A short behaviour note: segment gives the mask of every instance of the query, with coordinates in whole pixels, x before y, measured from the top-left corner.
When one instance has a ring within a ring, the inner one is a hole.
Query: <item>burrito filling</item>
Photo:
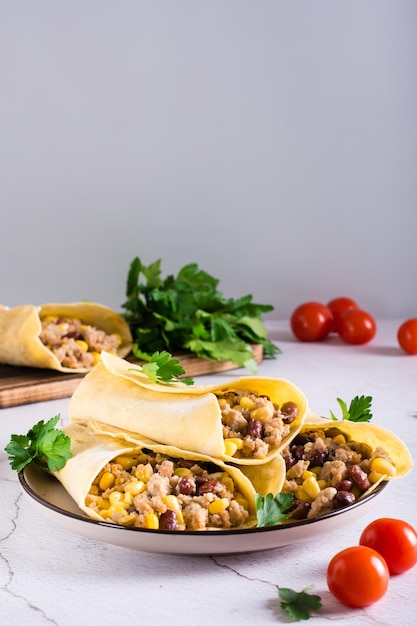
[[[93,326],[83,323],[80,319],[54,316],[48,316],[41,320],[42,328],[40,335],[40,340],[55,356],[62,366],[69,368],[89,368],[98,363],[101,351],[105,350],[116,355],[118,349],[122,342],[122,337],[118,333],[110,334]]]
[[[365,443],[347,439],[336,427],[327,430],[319,429],[314,431],[300,433],[282,453],[287,468],[286,477],[282,491],[294,494],[293,504],[288,512],[292,515],[289,521],[316,517],[353,504],[357,499],[365,495],[383,480],[396,475],[396,468],[386,451],[381,447],[372,448]]]
[[[171,530],[205,530],[209,528],[229,529],[242,526],[249,516],[247,500],[236,490],[233,479],[213,463],[171,458],[165,455],[144,450],[140,454],[120,455],[105,466],[95,479],[85,501],[86,506],[97,512],[105,521],[131,527]]]
[[[217,396],[222,416],[223,435],[227,454],[236,458],[254,458],[261,459],[266,457],[271,448],[279,446],[284,438],[291,434],[290,425],[296,418],[299,412],[298,406],[293,402],[286,402],[280,407],[265,395],[259,395],[255,392],[244,390],[235,390]]]

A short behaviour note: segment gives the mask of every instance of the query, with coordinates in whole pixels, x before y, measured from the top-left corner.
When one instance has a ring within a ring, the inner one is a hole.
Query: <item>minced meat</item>
[[[97,363],[100,354],[103,349],[116,354],[121,342],[121,337],[117,334],[108,334],[104,331],[83,323],[80,319],[49,316],[41,321],[42,329],[39,337],[41,341],[56,357],[62,366],[73,369],[84,368],[88,369]]]
[[[231,476],[212,463],[173,459],[163,455],[149,452],[140,454],[136,456],[122,455],[106,465],[94,481],[86,500],[86,505],[101,515],[106,521],[134,527],[170,530],[182,530],[186,529],[203,530],[210,528],[234,528],[243,526],[249,516],[248,505],[243,496],[237,491]]]

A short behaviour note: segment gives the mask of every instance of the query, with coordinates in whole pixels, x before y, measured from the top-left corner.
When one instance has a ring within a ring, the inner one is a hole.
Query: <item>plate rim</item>
[[[56,487],[71,497],[56,477],[46,472],[35,464],[31,463],[17,473],[21,489],[35,502],[54,513],[78,522],[84,522],[93,526],[108,529],[130,531],[130,533],[149,534],[153,536],[159,536],[163,535],[179,537],[210,537],[214,538],[258,534],[292,530],[303,527],[309,527],[319,522],[343,515],[344,513],[351,512],[365,503],[371,501],[384,492],[390,481],[386,480],[379,483],[375,489],[362,500],[358,500],[352,504],[317,517],[281,524],[275,524],[270,526],[227,529],[191,530],[176,530],[152,529],[124,526],[119,524],[96,520],[87,516],[80,508],[79,513],[72,512],[50,502],[39,494],[29,483],[26,477],[26,471],[34,470],[56,481]]]

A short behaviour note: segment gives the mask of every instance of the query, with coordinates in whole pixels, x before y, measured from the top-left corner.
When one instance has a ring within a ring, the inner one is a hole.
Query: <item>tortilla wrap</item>
[[[215,461],[209,457],[180,450],[174,447],[158,444],[146,438],[139,439],[110,428],[111,435],[100,431],[99,425],[93,423],[87,424],[79,422],[68,425],[63,430],[71,439],[71,450],[74,456],[68,460],[63,469],[53,473],[82,510],[90,517],[99,521],[103,522],[103,517],[92,508],[86,505],[86,498],[95,479],[105,466],[117,456],[140,452],[144,449],[165,455],[171,458],[213,463],[218,467],[220,472],[225,472],[232,478],[236,489],[247,502],[249,516],[243,527],[256,525],[255,489],[248,478],[237,467],[229,466],[220,461]]]
[[[163,384],[154,384],[131,363],[103,351],[101,355],[101,362],[81,381],[69,402],[69,416],[72,421],[85,421],[94,420],[145,436],[162,443],[241,465],[262,464],[273,458],[299,431],[304,421],[307,409],[307,401],[303,393],[288,380],[257,377],[245,377],[214,385],[190,387],[183,383]],[[245,389],[267,396],[279,406],[288,401],[296,403],[299,409],[297,417],[289,424],[289,434],[282,439],[281,444],[270,448],[268,454],[261,458],[239,458],[226,454],[223,433],[221,413],[216,393]]]
[[[103,305],[90,302],[76,302],[68,304],[46,304],[41,306],[23,305],[12,308],[0,307],[0,362],[15,366],[24,366],[51,369],[66,373],[85,373],[93,368],[71,368],[62,366],[57,357],[40,341],[40,335],[42,328],[41,320],[48,316],[68,317],[81,319],[83,323],[93,326],[110,334],[117,333],[121,338],[121,343],[118,350],[118,356],[123,357],[130,352],[132,344],[132,336],[128,325],[121,315]]]
[[[410,472],[414,465],[411,455],[406,445],[399,437],[389,430],[377,424],[368,422],[355,422],[347,420],[337,420],[337,421],[322,417],[310,411],[309,411],[301,429],[301,433],[315,430],[326,429],[336,429],[345,436],[348,441],[351,440],[366,443],[374,450],[379,447],[384,449],[388,454],[396,469],[395,477],[384,476],[384,479],[403,477]]]

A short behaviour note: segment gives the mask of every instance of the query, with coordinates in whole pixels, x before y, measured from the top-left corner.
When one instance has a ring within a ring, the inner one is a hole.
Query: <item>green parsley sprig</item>
[[[291,514],[286,512],[292,505],[294,497],[292,493],[279,493],[274,496],[271,492],[264,496],[257,494],[255,496],[255,501],[257,521],[257,527],[270,526],[280,523],[289,518]]]
[[[181,382],[189,386],[194,384],[194,379],[190,377],[184,378],[179,378],[185,374],[185,370],[178,359],[174,358],[167,351],[155,352],[150,356],[142,352],[135,346],[132,347],[133,354],[140,360],[146,361],[143,365],[136,368],[129,368],[133,371],[138,371],[149,377],[152,382],[157,383],[168,384],[174,382]]]
[[[45,423],[42,419],[30,429],[26,435],[11,434],[11,439],[5,448],[12,469],[19,472],[27,465],[33,461],[44,469],[48,469],[53,472],[63,468],[67,460],[73,456],[70,449],[71,443],[70,437],[65,434],[62,430],[55,428],[60,418],[59,414]]]
[[[342,419],[357,422],[369,422],[373,417],[371,412],[372,396],[355,396],[348,407],[346,402],[339,398],[337,399],[342,411]],[[338,420],[334,413],[330,410],[331,420]]]
[[[320,596],[307,593],[313,588],[312,584],[300,592],[297,592],[291,589],[278,587],[278,593],[281,601],[280,604],[281,609],[287,612],[293,621],[308,620],[312,611],[316,611],[320,609],[322,605]]]
[[[129,325],[136,345],[140,351],[149,355],[156,351],[166,350],[173,354],[186,350],[201,358],[217,361],[230,361],[256,374],[258,366],[253,355],[252,344],[262,344],[264,359],[275,358],[280,351],[270,339],[261,315],[274,309],[272,305],[254,303],[250,294],[237,299],[225,298],[218,288],[219,280],[200,268],[194,262],[181,268],[177,275],[162,277],[161,258],[146,267],[137,256],[130,264],[126,287],[126,301],[121,305],[124,310],[123,316]]]

